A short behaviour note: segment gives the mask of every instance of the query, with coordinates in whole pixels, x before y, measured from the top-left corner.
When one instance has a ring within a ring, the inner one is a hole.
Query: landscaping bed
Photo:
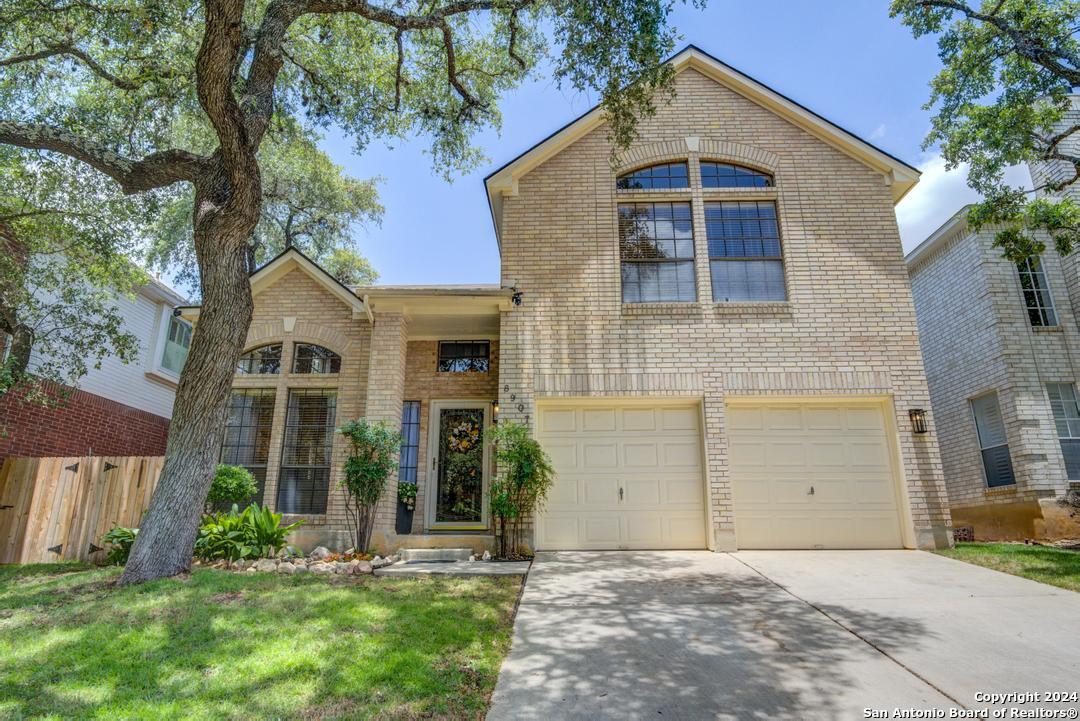
[[[255,573],[200,569],[188,576],[127,587],[114,585],[121,569],[56,564],[0,567],[0,718],[36,716],[92,718],[332,718],[407,717],[482,718],[508,646],[520,578],[479,578],[385,579],[373,576]]]
[[[937,551],[939,554],[974,564],[1074,591],[1080,591],[1080,552],[1066,547],[1034,544],[1008,543],[957,543],[955,548]]]

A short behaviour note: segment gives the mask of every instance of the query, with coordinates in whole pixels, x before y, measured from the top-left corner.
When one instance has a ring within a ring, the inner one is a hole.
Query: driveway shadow
[[[529,576],[516,623],[513,649],[502,670],[488,719],[557,718],[861,718],[863,707],[890,708],[898,705],[947,706],[951,703],[905,669],[729,555],[704,552],[608,552],[540,554]],[[859,612],[859,625],[902,644],[917,644],[930,633],[922,623],[909,619]]]

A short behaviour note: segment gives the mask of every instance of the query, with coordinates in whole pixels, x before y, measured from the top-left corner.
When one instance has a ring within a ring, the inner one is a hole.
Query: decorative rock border
[[[317,547],[306,558],[291,547],[282,550],[277,558],[268,558],[248,560],[227,561],[221,560],[206,564],[196,561],[193,565],[231,570],[235,572],[252,573],[260,572],[293,575],[308,573],[319,575],[371,575],[375,569],[395,563],[400,559],[395,555],[386,557],[376,556],[369,561],[355,558],[348,560],[327,560],[334,554],[324,547]],[[352,555],[352,549],[341,555]]]

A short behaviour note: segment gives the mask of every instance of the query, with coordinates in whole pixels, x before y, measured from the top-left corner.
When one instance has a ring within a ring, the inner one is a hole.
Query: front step
[[[416,548],[412,549],[402,549],[398,551],[401,561],[405,563],[420,562],[439,562],[468,561],[470,556],[474,555],[474,550],[467,548]]]

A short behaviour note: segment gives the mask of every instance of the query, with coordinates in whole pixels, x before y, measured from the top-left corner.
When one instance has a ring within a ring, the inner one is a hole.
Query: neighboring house
[[[24,402],[10,394],[0,398],[0,458],[20,456],[27,457],[100,455],[163,455],[175,391],[191,339],[191,324],[173,313],[177,306],[186,303],[186,299],[160,282],[152,280],[132,298],[118,297],[116,303],[125,317],[125,329],[140,340],[138,359],[128,365],[113,357],[103,357],[100,368],[91,367],[75,388],[59,394],[54,387],[53,395],[61,400],[55,408]]]
[[[222,459],[254,470],[268,505],[305,521],[299,543],[350,546],[339,483],[346,447],[335,427],[358,416],[388,421],[404,432],[399,478],[418,483],[418,504],[410,535],[396,534],[396,477],[381,504],[373,541],[376,547],[492,545],[486,493],[493,468],[488,449],[473,451],[469,442],[497,419],[527,422],[552,458],[558,476],[531,538],[538,549],[935,548],[951,543],[949,512],[935,439],[915,431],[909,412],[930,407],[914,312],[893,206],[918,179],[918,171],[694,47],[674,57],[676,97],[640,124],[638,140],[613,164],[601,111],[588,112],[491,175],[485,180],[503,264],[500,286],[345,288],[297,251],[288,250],[252,276],[255,314],[237,376]]]
[[[1076,320],[1080,301],[1080,277],[1075,256],[1062,259],[1049,242],[1047,252],[1018,265],[1003,258],[1000,248],[993,247],[994,229],[972,232],[965,220],[967,208],[962,209],[907,256],[942,460],[955,526],[971,526],[977,539],[1055,538],[1080,536],[1080,522],[1057,502],[1080,477],[1080,405],[1076,381],[1080,378],[1080,329]],[[1030,167],[1036,187],[1041,187],[1048,175],[1062,173],[1061,167]],[[1075,110],[1068,123],[1080,122],[1080,107],[1074,99]]]

